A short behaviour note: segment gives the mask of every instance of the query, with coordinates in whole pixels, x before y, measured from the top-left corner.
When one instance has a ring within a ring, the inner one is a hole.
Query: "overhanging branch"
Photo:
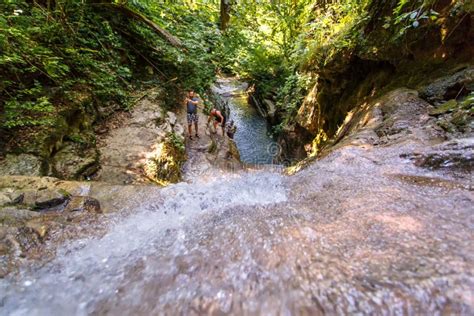
[[[180,39],[174,36],[166,30],[162,28],[145,16],[138,12],[130,8],[123,5],[112,3],[101,3],[96,5],[106,6],[127,16],[131,18],[139,21],[151,28],[155,33],[170,44],[176,47],[180,48],[184,47]]]

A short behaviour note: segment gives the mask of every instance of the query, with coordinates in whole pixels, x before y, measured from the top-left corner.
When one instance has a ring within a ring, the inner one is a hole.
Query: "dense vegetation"
[[[443,43],[456,37],[456,28],[470,18],[473,9],[471,1],[456,1],[448,4],[436,0],[394,1],[359,0],[337,1],[314,0],[248,1],[175,1],[167,3],[146,0],[96,1],[48,0],[39,1],[5,0],[0,3],[0,111],[1,147],[8,151],[26,151],[38,134],[51,135],[60,126],[71,125],[71,119],[79,114],[93,118],[86,124],[93,125],[117,109],[127,109],[134,104],[133,92],[147,86],[158,85],[162,87],[167,107],[175,107],[183,90],[192,87],[203,94],[219,72],[243,77],[250,81],[257,100],[269,99],[276,104],[275,132],[279,133],[290,123],[311,88],[322,74],[334,71],[336,61],[352,56],[374,61],[387,60],[394,64],[406,57],[413,58],[412,44],[436,28]],[[74,140],[78,138],[70,131],[61,133]],[[78,130],[86,130],[86,126],[80,126]]]
[[[291,1],[265,2],[261,5],[251,1],[235,5],[235,18],[227,34],[229,46],[237,48],[230,54],[235,57],[228,65],[229,70],[247,77],[254,83],[258,100],[269,99],[276,103],[277,113],[274,130],[278,133],[291,122],[309,91],[321,76],[330,81],[335,81],[345,62],[355,58],[370,61],[382,61],[397,67],[405,60],[418,58],[416,50],[425,50],[426,55],[415,61],[417,65],[411,65],[402,72],[418,72],[420,77],[431,73],[434,64],[442,64],[464,49],[468,50],[461,38],[469,34],[470,16],[474,8],[470,1],[459,1],[447,2],[431,0],[403,1],[348,0],[347,1]],[[456,52],[450,51],[437,60],[428,54],[436,55],[435,49],[457,45]],[[352,72],[362,71],[366,76],[369,70],[352,70]],[[411,78],[421,82],[423,78]],[[357,82],[361,78],[351,78]],[[470,60],[465,55],[463,60]],[[337,91],[331,93],[338,95]]]
[[[149,1],[124,3],[88,1],[34,1],[12,0],[0,2],[0,88],[2,141],[8,145],[19,130],[29,134],[67,123],[61,121],[68,110],[86,112],[92,115],[101,107],[125,109],[132,105],[134,100],[130,93],[144,85],[158,85],[167,87],[167,104],[172,107],[182,89],[193,86],[203,92],[213,80],[215,72],[209,47],[219,40],[215,22],[215,12],[190,8],[185,4],[168,5]],[[142,16],[150,19],[181,39],[182,46],[175,47],[141,20]],[[138,18],[129,15],[130,12],[137,14]],[[121,7],[128,8],[125,12],[121,11]]]

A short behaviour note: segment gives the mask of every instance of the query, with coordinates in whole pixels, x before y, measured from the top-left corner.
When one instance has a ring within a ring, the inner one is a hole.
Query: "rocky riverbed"
[[[45,178],[2,178],[3,203],[13,204],[20,219],[17,231],[2,231],[2,245],[8,245],[27,226],[51,255],[18,247],[1,249],[18,249],[19,270],[0,281],[2,312],[24,314],[66,313],[71,314],[154,314],[277,314],[281,313],[320,314],[374,313],[379,314],[447,314],[468,315],[473,313],[474,263],[472,248],[474,223],[472,213],[474,202],[472,171],[474,142],[471,133],[454,134],[439,127],[439,118],[429,114],[436,108],[418,97],[417,91],[401,89],[391,92],[353,113],[342,128],[340,139],[317,158],[310,158],[289,169],[287,175],[274,171],[233,170],[224,168],[166,188],[144,185],[115,185],[103,183],[73,183]],[[47,228],[51,233],[42,236],[44,229],[30,224],[32,219],[48,217],[49,211],[40,209],[44,201],[49,209],[61,205],[59,229]],[[206,152],[208,141],[203,139],[188,146],[188,154]],[[212,159],[207,155],[195,156],[192,166],[209,166]],[[65,241],[68,230],[63,227],[75,227],[75,238]],[[76,225],[69,225],[71,214],[83,214]],[[49,192],[46,198],[30,192]]]

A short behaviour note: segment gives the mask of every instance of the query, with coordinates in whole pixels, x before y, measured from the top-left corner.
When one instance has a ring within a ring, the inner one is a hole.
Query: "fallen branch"
[[[149,27],[159,36],[170,44],[176,47],[180,48],[184,47],[180,39],[174,36],[166,30],[157,25],[157,24],[145,16],[138,12],[124,5],[113,3],[97,3],[96,5],[106,6],[123,14],[131,18],[139,21],[145,24]]]

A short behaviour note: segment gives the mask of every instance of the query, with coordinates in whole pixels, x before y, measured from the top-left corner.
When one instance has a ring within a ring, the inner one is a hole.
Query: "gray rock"
[[[167,134],[171,133],[173,130],[171,124],[167,122],[163,123],[160,127],[160,129],[166,133]]]
[[[1,206],[12,203],[13,201],[12,194],[14,191],[14,189],[12,188],[4,188],[0,189],[0,206]]]
[[[73,195],[87,195],[90,189],[90,183],[76,182],[61,181],[55,178],[49,177],[5,176],[0,177],[0,197],[2,197],[8,202],[6,203],[14,204],[16,200],[23,200],[16,203],[31,206],[29,207],[35,206],[36,202],[42,203],[50,200],[57,199]]]
[[[72,143],[67,143],[54,157],[54,171],[59,178],[66,179],[76,179],[91,175],[99,168],[98,159],[99,161],[99,153],[95,148],[83,149],[78,144]]]
[[[7,205],[23,204],[25,198],[25,194],[16,190],[13,188],[8,187],[6,188],[1,188],[0,191],[0,206]]]
[[[271,118],[273,118],[275,114],[276,108],[276,107],[273,101],[266,99],[264,99],[264,103],[266,107],[267,113],[267,115]]]
[[[108,117],[118,110],[120,107],[120,105],[115,102],[110,102],[105,104],[97,106],[97,110],[100,117],[104,118]]]
[[[173,112],[168,111],[167,114],[167,121],[172,125],[170,126],[174,126],[175,125],[177,121],[177,117],[176,116]]]
[[[18,175],[41,176],[42,174],[42,158],[29,154],[22,154],[18,155],[8,154],[4,160],[0,161],[0,175]]]
[[[0,221],[5,224],[5,223],[9,223],[28,220],[41,215],[37,212],[36,212],[21,208],[18,208],[14,206],[7,206],[9,207],[4,207],[0,208]]]
[[[17,196],[17,197],[13,199],[12,203],[15,204],[22,204],[24,201],[25,195],[26,194],[22,193]]]
[[[185,131],[184,127],[180,124],[176,124],[173,128],[173,132],[178,135],[184,137],[184,131]]]
[[[402,157],[411,159],[417,166],[434,170],[439,169],[448,169],[460,171],[471,172],[474,168],[474,141],[471,139],[458,139],[458,140],[447,142],[434,147],[430,151],[422,153],[414,153],[401,155]]]
[[[425,87],[420,91],[420,97],[433,104],[437,105],[445,101],[456,98],[463,88],[469,91],[474,91],[474,70],[473,66],[468,68],[460,71],[450,76],[444,77],[437,80]]]

